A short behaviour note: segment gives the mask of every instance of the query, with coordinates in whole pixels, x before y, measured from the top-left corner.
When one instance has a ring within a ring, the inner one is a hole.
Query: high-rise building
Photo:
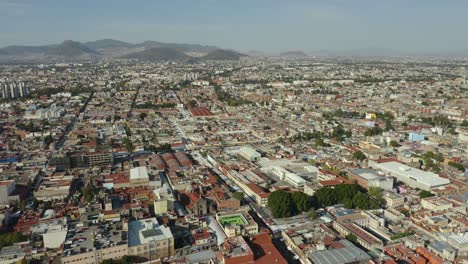
[[[19,84],[19,91],[20,97],[23,97],[28,96],[28,90],[25,82],[23,81],[22,80]]]
[[[26,96],[29,94],[28,89],[25,82],[23,81],[22,81],[18,83],[16,81],[9,83],[5,82],[1,82],[0,85],[1,94],[3,99],[13,99]]]
[[[9,92],[7,84],[3,82],[1,82],[0,85],[1,92],[2,94],[2,98],[4,99],[8,99],[9,97]]]

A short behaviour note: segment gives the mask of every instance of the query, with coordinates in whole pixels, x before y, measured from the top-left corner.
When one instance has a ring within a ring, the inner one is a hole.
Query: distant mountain
[[[305,53],[301,51],[288,51],[281,53],[280,56],[283,57],[305,57],[309,56]]]
[[[196,44],[189,44],[167,43],[152,41],[147,41],[136,44],[126,42],[112,39],[102,39],[84,43],[68,40],[58,44],[39,46],[11,46],[0,48],[0,63],[14,63],[18,62],[25,63],[73,62],[78,62],[94,60],[105,58],[127,58],[151,61],[177,61],[184,60],[196,62],[203,59],[210,60],[236,60],[245,55],[233,51],[223,50],[215,46],[208,46]]]
[[[142,51],[128,54],[119,58],[126,59],[137,59],[143,61],[150,61],[154,62],[167,61],[182,61],[190,58],[189,56],[182,52],[172,48],[164,47],[157,47],[153,48],[148,48]]]
[[[51,45],[47,46],[8,46],[0,49],[0,54],[5,54],[14,56],[15,55],[33,54],[36,53],[43,53],[45,52],[53,46]]]
[[[154,41],[145,41],[145,42],[134,45],[137,47],[152,48],[161,47],[174,49],[183,52],[198,52],[207,53],[219,49],[219,47],[213,46],[207,46],[196,44],[187,44],[169,43],[165,43]]]
[[[100,54],[94,50],[91,49],[85,45],[79,42],[76,42],[71,40],[67,40],[56,46],[52,47],[45,52],[45,54],[49,56],[72,57],[77,57],[85,55],[89,55],[96,56]]]
[[[92,41],[84,43],[84,45],[85,45],[91,49],[98,51],[103,49],[118,48],[130,48],[135,47],[135,44],[130,43],[112,39],[104,39],[100,40]]]
[[[201,57],[200,59],[207,60],[238,60],[242,57],[246,57],[247,55],[236,52],[235,51],[218,49],[219,50],[217,50],[210,52],[206,55]]]

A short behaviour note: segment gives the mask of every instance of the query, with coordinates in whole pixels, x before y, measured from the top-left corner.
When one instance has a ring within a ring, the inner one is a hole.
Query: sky
[[[150,40],[178,43],[189,43],[211,45],[243,51],[256,50],[266,52],[277,52],[295,50],[309,52],[321,50],[339,50],[382,49],[409,52],[455,52],[468,50],[468,1],[463,0],[265,0],[0,0],[0,46],[15,45],[38,45],[59,43],[65,40],[88,41],[106,38],[111,38],[134,43]]]

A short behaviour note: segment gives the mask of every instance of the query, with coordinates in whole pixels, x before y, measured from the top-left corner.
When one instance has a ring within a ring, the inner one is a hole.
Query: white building
[[[257,161],[261,158],[261,154],[259,153],[254,149],[248,146],[244,146],[240,148],[239,155],[244,158],[250,161]]]
[[[297,188],[302,187],[307,183],[307,181],[294,173],[290,172],[283,168],[278,166],[272,168],[271,172],[281,179],[280,180],[284,181],[288,183]]]
[[[65,241],[68,230],[66,217],[61,218],[53,219],[48,221],[40,223],[32,228],[32,233],[35,234],[43,236],[44,247],[51,249],[56,249],[61,247]]]
[[[450,182],[450,180],[441,177],[434,173],[424,171],[417,169],[396,161],[384,162],[378,163],[380,162],[372,161],[369,161],[369,166],[375,169],[380,170],[394,177],[398,180],[403,182],[409,186],[413,188],[417,188],[428,191],[432,189],[448,185]]]
[[[148,186],[149,182],[149,176],[147,170],[148,169],[144,166],[140,166],[142,167],[138,167],[130,169],[130,181],[131,185],[136,186]]]

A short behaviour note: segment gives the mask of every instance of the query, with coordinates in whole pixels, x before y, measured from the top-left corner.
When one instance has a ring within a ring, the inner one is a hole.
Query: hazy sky
[[[147,40],[208,44],[245,51],[250,50],[275,51],[294,50],[312,51],[324,49],[335,50],[382,48],[404,51],[438,52],[468,50],[468,0],[263,0],[0,0],[0,46],[16,44],[33,45],[55,43],[68,39],[83,41],[111,38],[132,42]]]

